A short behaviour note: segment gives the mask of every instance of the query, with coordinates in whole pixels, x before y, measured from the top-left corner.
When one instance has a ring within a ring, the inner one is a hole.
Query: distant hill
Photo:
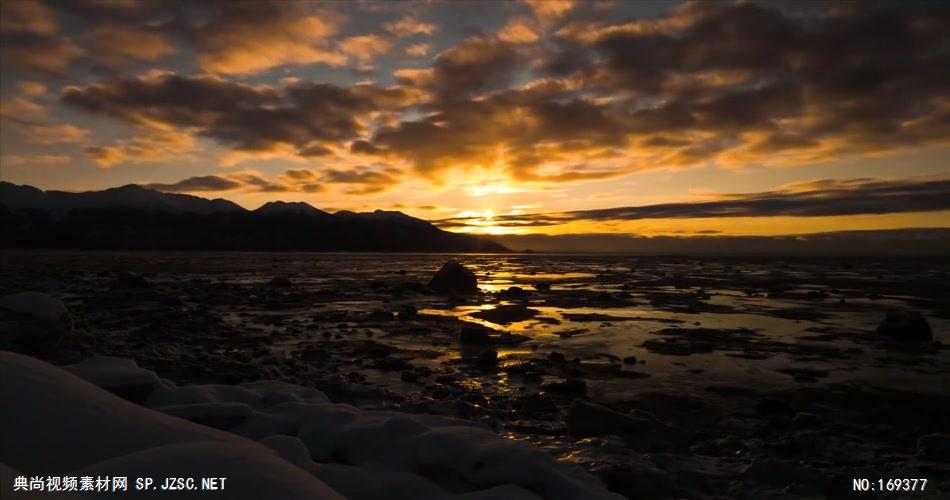
[[[0,181],[0,247],[11,248],[218,250],[358,251],[403,252],[507,252],[507,248],[488,239],[444,231],[423,220],[398,212],[378,210],[370,213],[340,212],[331,214],[304,203],[271,202],[251,212],[227,200],[159,192],[136,185],[79,193],[41,190]]]

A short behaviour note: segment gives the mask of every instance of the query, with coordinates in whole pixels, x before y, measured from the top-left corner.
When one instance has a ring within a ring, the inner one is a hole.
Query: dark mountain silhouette
[[[507,252],[506,248],[488,239],[443,231],[425,221],[397,212],[379,210],[369,213],[343,211],[332,214],[303,203],[271,202],[252,212],[224,199],[210,200],[195,196],[160,192],[133,185],[99,191],[72,193],[57,191],[42,191],[33,187],[0,182],[0,246],[8,248],[139,249],[187,250],[388,251],[419,252]]]
[[[316,216],[323,215],[331,215],[304,202],[291,202],[275,201],[266,203],[253,212],[268,215],[283,215],[287,214],[310,215]]]
[[[15,208],[41,210],[61,214],[74,209],[90,209],[115,208],[161,210],[176,214],[189,213],[201,214],[235,212],[245,211],[242,207],[230,201],[222,199],[211,200],[189,195],[158,192],[136,185],[130,185],[98,191],[81,192],[43,191],[31,186],[20,186],[6,182],[0,182],[0,205]]]

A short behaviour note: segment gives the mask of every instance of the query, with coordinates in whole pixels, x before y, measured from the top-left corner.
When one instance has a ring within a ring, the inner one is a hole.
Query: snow
[[[17,313],[29,315],[36,319],[51,322],[59,322],[69,317],[69,311],[63,302],[59,299],[37,292],[24,292],[0,297],[0,308],[6,309]]]
[[[174,444],[143,450],[87,466],[77,471],[77,475],[100,476],[153,477],[225,477],[224,490],[226,498],[235,500],[284,499],[299,499],[340,500],[344,498],[324,483],[300,468],[280,458],[273,452],[262,453],[260,445],[244,440],[230,443],[200,442]],[[155,491],[133,491],[129,490],[122,498],[155,499]]]
[[[333,404],[318,390],[277,382],[257,382],[238,385],[200,385],[179,387],[160,379],[143,407],[127,402],[63,370],[25,356],[0,351],[0,394],[9,409],[0,414],[0,428],[19,430],[4,438],[0,461],[13,468],[31,473],[82,469],[82,473],[137,476],[212,475],[246,479],[250,486],[231,491],[233,498],[336,498],[330,488],[348,498],[574,499],[621,498],[608,492],[600,481],[573,464],[556,461],[543,450],[526,443],[503,439],[481,424],[442,416],[363,410],[344,404]],[[121,376],[146,377],[134,362],[110,358],[93,358],[70,368],[94,380],[116,384]]]
[[[95,356],[76,364],[62,367],[67,371],[95,385],[110,391],[120,390],[124,388],[151,387],[158,383],[159,377],[152,371],[139,367],[135,361],[126,359],[108,356]]]

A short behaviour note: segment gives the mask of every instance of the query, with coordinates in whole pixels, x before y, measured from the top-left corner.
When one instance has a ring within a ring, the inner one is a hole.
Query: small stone
[[[576,378],[569,378],[564,381],[553,382],[543,385],[542,389],[547,392],[551,392],[569,396],[578,397],[586,394],[587,386],[584,380]]]
[[[485,344],[489,343],[489,335],[488,330],[476,328],[463,328],[460,333],[460,343],[465,344]]]
[[[917,453],[919,457],[935,461],[950,462],[950,434],[932,434],[923,436],[918,439],[917,449]]]
[[[914,311],[907,311],[895,310],[888,312],[885,318],[877,329],[878,335],[895,340],[911,342],[926,341],[934,340],[932,330],[926,318],[918,312]]]
[[[479,368],[491,368],[497,366],[499,361],[498,357],[498,353],[493,349],[491,349],[486,351],[479,355],[477,359],[476,364]]]
[[[288,277],[280,276],[273,278],[266,283],[266,286],[276,288],[284,288],[291,287],[293,284],[291,280]]]

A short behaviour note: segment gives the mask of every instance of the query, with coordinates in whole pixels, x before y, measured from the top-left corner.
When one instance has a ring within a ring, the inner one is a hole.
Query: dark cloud
[[[490,36],[480,35],[466,39],[458,45],[443,52],[437,56],[433,65],[434,71],[434,85],[439,95],[446,99],[452,100],[465,97],[475,92],[506,87],[511,81],[515,71],[524,60],[513,45]]]
[[[543,214],[496,216],[493,221],[500,226],[518,227],[525,224],[542,225],[555,225],[580,220],[608,221],[615,220],[744,217],[797,216],[808,217],[943,211],[950,210],[950,179],[917,179],[895,180],[873,179],[853,179],[849,180],[822,180],[788,186],[784,189],[757,193],[721,195],[710,201],[662,204]],[[440,221],[447,224],[462,223],[470,219],[457,218]]]
[[[238,189],[244,185],[240,182],[220,176],[211,175],[191,177],[171,184],[157,183],[146,184],[145,187],[159,191],[170,192],[188,192],[211,191],[226,191]]]
[[[68,87],[61,98],[66,103],[84,110],[142,126],[158,125],[193,129],[196,133],[242,151],[272,151],[288,144],[302,156],[318,156],[330,153],[324,143],[338,143],[356,138],[363,132],[360,117],[372,112],[405,105],[412,97],[409,92],[399,88],[385,89],[370,85],[343,87],[330,84],[296,84],[281,88],[243,84],[211,76],[184,77],[170,73],[161,73],[132,78],[117,78],[82,87]]]
[[[950,229],[910,229],[891,230],[848,231],[782,236],[726,236],[722,235],[678,236],[646,236],[598,233],[585,234],[545,235],[536,234],[492,236],[495,240],[509,248],[518,251],[529,249],[540,252],[592,253],[622,253],[652,255],[816,255],[825,256],[834,255],[849,256],[853,255],[876,256],[894,255],[911,256],[946,256],[950,250]]]

